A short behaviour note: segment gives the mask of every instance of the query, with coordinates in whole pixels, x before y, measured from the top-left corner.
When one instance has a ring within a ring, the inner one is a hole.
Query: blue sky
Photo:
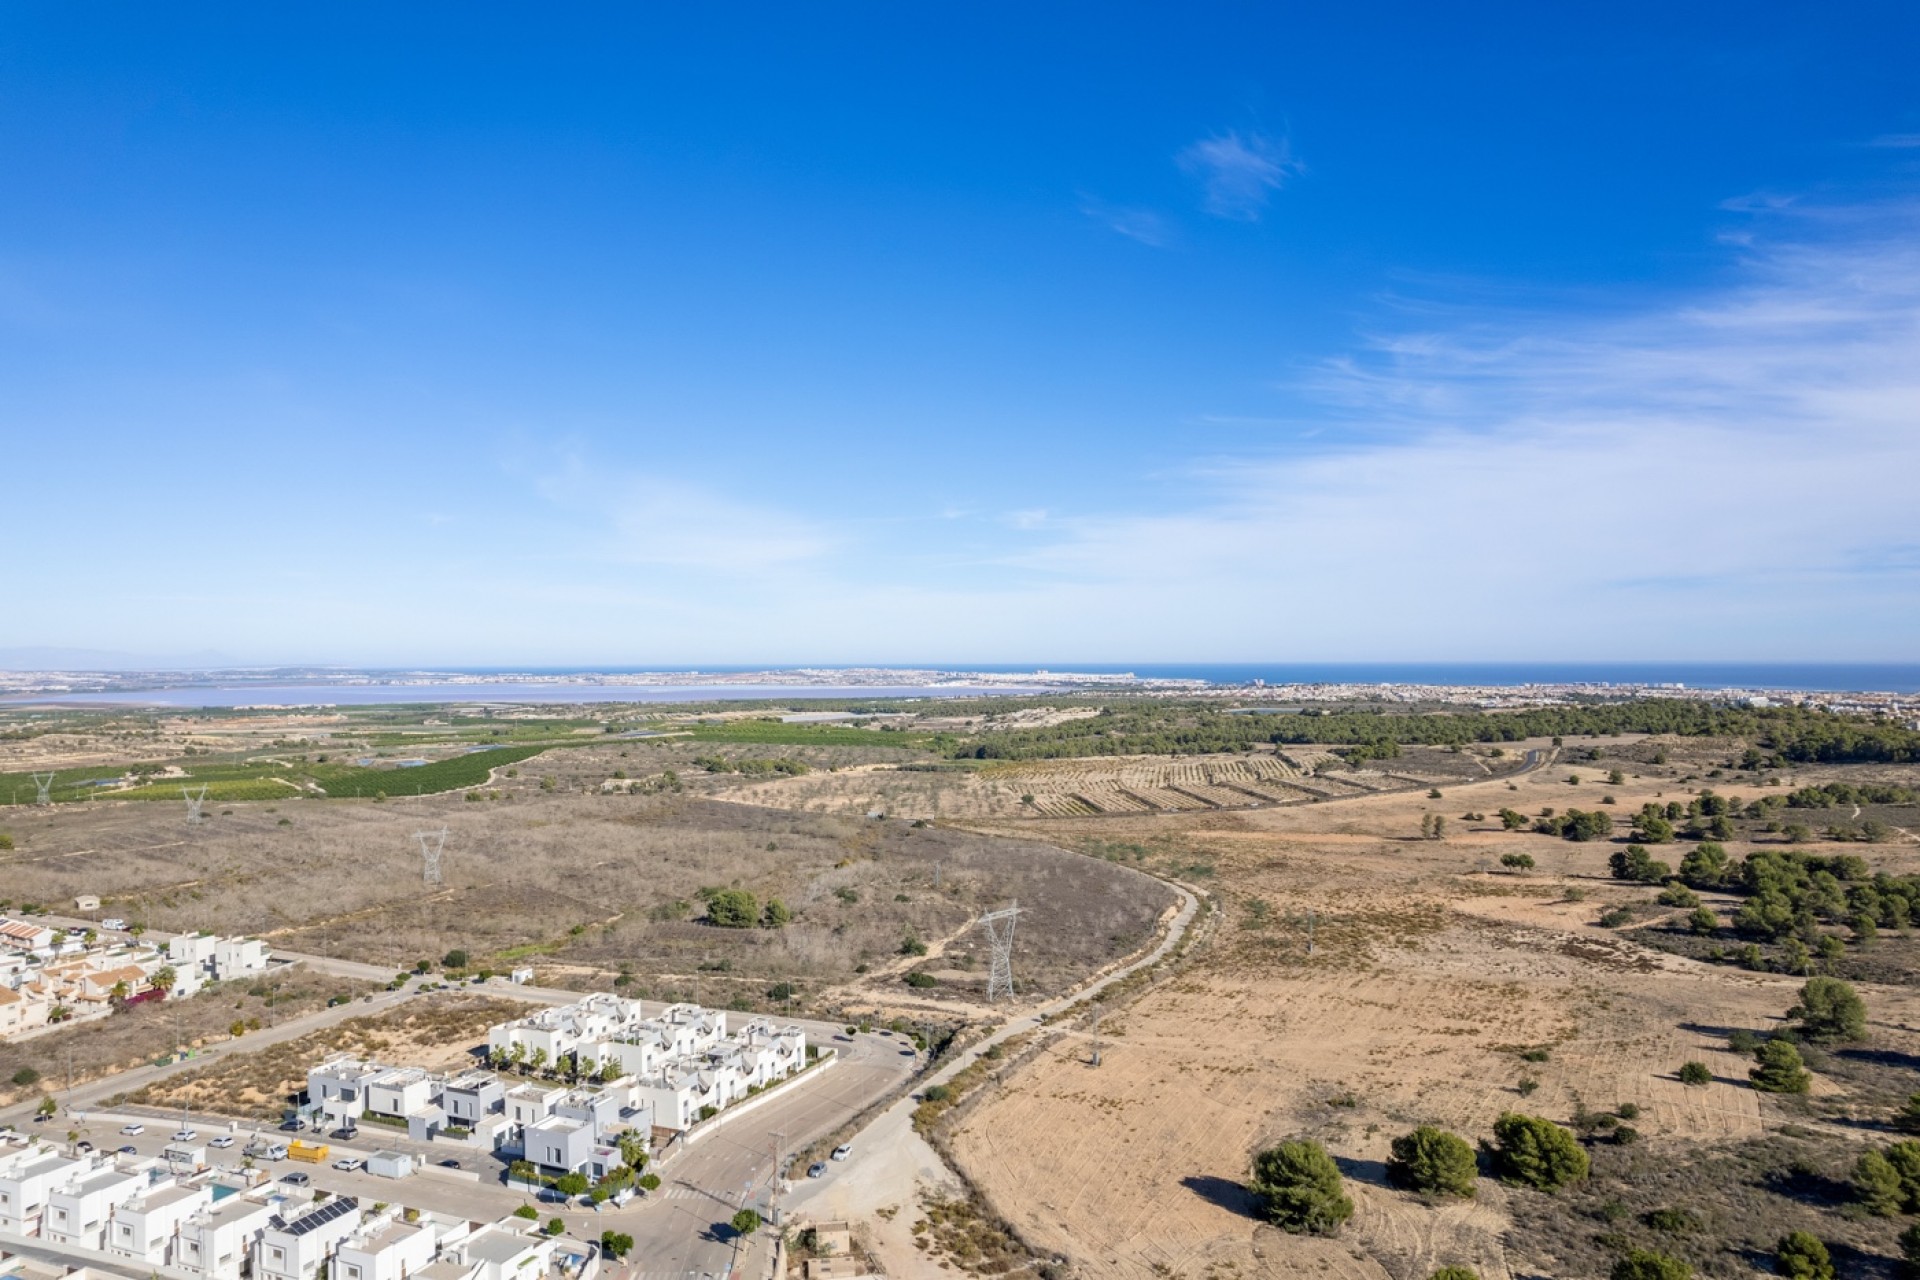
[[[1917,659],[1920,539],[1911,521],[1920,442],[1920,12],[1910,5],[1474,6],[696,6],[637,14],[628,7],[36,5],[0,11],[0,505],[14,549],[0,643],[275,662],[585,664],[1077,660]]]

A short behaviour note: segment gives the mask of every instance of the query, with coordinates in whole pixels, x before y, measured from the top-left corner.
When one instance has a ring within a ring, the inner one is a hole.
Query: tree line
[[[1216,707],[1177,703],[1103,708],[1100,715],[1048,726],[991,732],[938,744],[956,759],[1036,759],[1135,754],[1191,754],[1244,751],[1267,745],[1321,743],[1353,744],[1361,758],[1392,758],[1402,745],[1456,746],[1505,743],[1543,737],[1634,733],[1700,737],[1741,737],[1753,743],[1744,767],[1760,770],[1795,763],[1920,762],[1920,734],[1883,719],[1801,707],[1743,708],[1682,699],[1647,698],[1622,702],[1502,711],[1461,710],[1438,713],[1314,709],[1282,716],[1235,715]]]

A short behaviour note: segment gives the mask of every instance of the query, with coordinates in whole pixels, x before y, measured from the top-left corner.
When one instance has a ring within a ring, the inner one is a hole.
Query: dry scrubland
[[[233,1022],[248,1024],[255,1030],[323,1009],[330,1000],[355,998],[370,989],[369,984],[318,973],[297,966],[261,976],[259,981],[213,984],[191,999],[134,1005],[103,1020],[79,1023],[37,1034],[25,1040],[0,1043],[0,1106],[45,1089],[61,1089],[146,1064],[179,1048],[190,1049],[229,1039]],[[37,1072],[41,1081],[25,1088],[11,1083],[24,1068]]]
[[[740,783],[727,790],[729,798],[796,811],[859,815],[876,810],[900,817],[960,821],[1032,817],[1053,818],[1142,815],[1292,805],[1392,791],[1427,788],[1518,769],[1520,758],[1414,747],[1374,767],[1350,768],[1322,747],[1286,746],[1241,753],[1180,757],[1118,757],[930,767],[884,762],[802,777]]]
[[[684,746],[652,750],[610,745],[548,752],[475,794],[388,801],[303,800],[226,805],[192,828],[178,806],[138,801],[13,810],[5,820],[20,846],[0,859],[7,897],[59,906],[81,893],[101,894],[104,910],[168,930],[196,928],[265,935],[281,948],[405,966],[461,948],[479,965],[533,963],[543,983],[602,989],[618,980],[629,993],[762,1007],[772,986],[787,981],[812,994],[898,962],[907,936],[927,944],[944,977],[931,995],[964,996],[984,985],[985,950],[967,926],[980,909],[1018,899],[1031,908],[1021,980],[1033,992],[1062,989],[1143,943],[1172,896],[1158,881],[1016,836],[986,836],[901,821],[792,814],[705,798],[724,775],[689,775],[683,791],[603,794],[601,782],[695,752]],[[737,887],[784,901],[795,917],[783,929],[720,929],[701,922],[700,888]],[[449,827],[441,887],[424,887],[413,831]]]
[[[434,1070],[449,1070],[471,1064],[473,1050],[484,1043],[488,1026],[526,1013],[526,1006],[511,1000],[465,993],[447,993],[418,998],[387,1014],[356,1018],[252,1053],[230,1055],[200,1069],[167,1078],[128,1097],[138,1105],[195,1110],[260,1120],[280,1120],[292,1095],[304,1089],[308,1067],[339,1051]]]
[[[1609,842],[1576,843],[1459,820],[1464,811],[1589,807],[1608,791],[1623,819],[1647,799],[1686,794],[1679,780],[1722,746],[1678,743],[1668,769],[1620,760],[1635,777],[1618,786],[1566,784],[1567,767],[1449,787],[1440,801],[1405,793],[1307,807],[1154,818],[1048,823],[1049,834],[1107,856],[1183,869],[1216,894],[1221,912],[1190,968],[1104,1020],[1104,1065],[1091,1067],[1085,1034],[1067,1033],[966,1119],[955,1144],[965,1170],[1036,1247],[1069,1255],[1084,1276],[1311,1275],[1424,1279],[1439,1264],[1473,1265],[1484,1276],[1604,1276],[1614,1255],[1594,1241],[1604,1234],[1686,1253],[1636,1218],[1649,1209],[1683,1205],[1705,1220],[1703,1236],[1768,1248],[1783,1230],[1804,1225],[1839,1245],[1844,1274],[1889,1274],[1899,1220],[1844,1221],[1827,1202],[1863,1142],[1888,1138],[1871,1126],[1920,1082],[1920,1001],[1908,987],[1864,985],[1874,1042],[1824,1059],[1811,1100],[1777,1099],[1745,1087],[1750,1059],[1727,1051],[1726,1028],[1774,1028],[1801,980],[1710,965],[1638,946],[1594,924],[1617,902],[1651,903],[1655,891],[1608,878]],[[1483,1182],[1476,1202],[1431,1207],[1382,1183],[1389,1139],[1423,1122],[1482,1138],[1501,1111],[1517,1109],[1559,1120],[1628,1103],[1638,1105],[1639,1146],[1596,1148],[1594,1181],[1584,1190],[1551,1198]],[[1339,1239],[1296,1238],[1257,1223],[1240,1187],[1255,1148],[1295,1134],[1321,1138],[1345,1167],[1358,1212]],[[1920,847],[1833,845],[1895,872],[1920,866]],[[1754,1275],[1754,1261],[1719,1245],[1694,1253],[1707,1275]],[[1687,1089],[1672,1074],[1687,1059],[1709,1064],[1715,1083]],[[1525,850],[1540,862],[1529,876],[1500,873],[1498,856]],[[1427,811],[1450,818],[1446,840],[1416,838]],[[1314,954],[1306,952],[1306,913],[1317,913]],[[1802,784],[1849,772],[1800,770]],[[1755,789],[1714,779],[1721,792]],[[1519,1054],[1545,1047],[1543,1063]]]

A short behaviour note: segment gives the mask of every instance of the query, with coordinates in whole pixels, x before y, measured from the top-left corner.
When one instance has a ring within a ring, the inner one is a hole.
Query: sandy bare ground
[[[1610,844],[1577,844],[1458,821],[1462,811],[1589,807],[1609,791],[1623,819],[1645,799],[1681,796],[1671,777],[1569,786],[1561,768],[1518,779],[1450,785],[1440,801],[1415,793],[1245,813],[1048,825],[1093,840],[1175,841],[1210,863],[1225,919],[1192,968],[1106,1019],[1104,1064],[1093,1067],[1085,1038],[1065,1036],[965,1120],[955,1145],[965,1171],[1035,1245],[1071,1256],[1087,1276],[1229,1275],[1423,1277],[1440,1264],[1468,1264],[1487,1277],[1512,1275],[1503,1242],[1505,1191],[1485,1181],[1477,1203],[1433,1208],[1383,1185],[1390,1138],[1426,1122],[1478,1138],[1509,1108],[1564,1120],[1578,1109],[1635,1104],[1646,1143],[1748,1136],[1782,1123],[1778,1104],[1744,1085],[1749,1061],[1725,1051],[1724,1027],[1772,1027],[1793,1000],[1799,980],[1700,964],[1640,948],[1592,923],[1610,903],[1654,896],[1605,878]],[[1257,1224],[1240,1188],[1253,1149],[1294,1134],[1319,1137],[1345,1166],[1358,1212],[1339,1240],[1296,1239]],[[1920,1001],[1906,988],[1864,988],[1880,1036],[1911,1052]],[[1488,873],[1505,851],[1531,851],[1541,868],[1529,877]],[[1680,1086],[1673,1073],[1687,1059],[1708,1063],[1718,1079],[1703,1090]],[[1446,814],[1457,834],[1436,842],[1416,838],[1423,811]],[[1848,849],[1895,868],[1913,857],[1905,846]],[[1531,1046],[1550,1051],[1544,1063],[1520,1059]],[[1306,948],[1308,913],[1314,915],[1314,953]]]

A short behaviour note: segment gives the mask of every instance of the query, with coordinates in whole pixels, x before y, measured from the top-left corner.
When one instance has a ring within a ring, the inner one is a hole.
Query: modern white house
[[[352,1235],[340,1243],[335,1253],[331,1280],[406,1280],[433,1261],[439,1246],[432,1219],[409,1223],[389,1212],[370,1218]]]
[[[807,1062],[806,1035],[801,1028],[755,1017],[729,1036],[726,1013],[688,1004],[668,1005],[649,1017],[640,1002],[604,994],[591,996],[575,1004],[550,1008],[489,1029],[489,1052],[520,1062],[555,1063],[569,1057],[585,1070],[616,1069],[623,1077],[604,1087],[624,1093],[623,1105],[648,1111],[647,1125],[684,1130],[699,1119],[705,1107],[718,1110],[801,1069]],[[525,1129],[561,1111],[551,1092],[524,1085],[508,1090],[504,1104],[511,1124]]]
[[[276,1206],[249,1196],[231,1195],[220,1201],[203,1207],[181,1225],[172,1266],[204,1280],[241,1280],[242,1272],[250,1263],[253,1247],[276,1215]]]
[[[252,1269],[253,1280],[314,1280],[336,1246],[355,1232],[361,1217],[357,1199],[342,1195],[316,1205],[306,1206],[291,1218],[277,1214],[266,1225],[254,1247]]]
[[[350,1125],[366,1113],[373,1083],[387,1068],[344,1054],[335,1056],[308,1070],[308,1102],[327,1122]]]
[[[433,1276],[457,1277],[461,1280],[520,1280],[544,1275],[551,1265],[558,1243],[554,1238],[539,1235],[524,1220],[509,1218],[481,1228],[465,1239],[446,1246]]]
[[[477,1127],[490,1115],[502,1112],[506,1088],[495,1073],[484,1071],[469,1071],[451,1077],[445,1081],[439,1102],[449,1122],[469,1129]]]
[[[69,1183],[76,1175],[94,1166],[91,1161],[69,1158],[43,1145],[34,1144],[0,1155],[0,1230],[23,1236],[39,1235],[48,1200],[55,1187]]]
[[[192,995],[209,983],[232,980],[264,972],[268,966],[271,951],[263,940],[238,937],[221,937],[204,933],[175,935],[167,944],[167,962],[176,972],[175,994],[182,996]]]
[[[75,1173],[68,1181],[50,1190],[41,1226],[41,1235],[52,1243],[99,1250],[105,1248],[108,1225],[116,1209],[138,1198],[150,1185],[147,1176],[103,1164]]]
[[[367,1113],[397,1119],[404,1119],[432,1105],[439,1092],[439,1081],[421,1068],[390,1067],[379,1071],[369,1082],[365,1109]]]
[[[113,1209],[107,1231],[106,1248],[109,1253],[153,1267],[174,1264],[181,1229],[190,1218],[212,1204],[212,1186],[205,1182],[185,1184],[170,1180],[152,1187]]]

